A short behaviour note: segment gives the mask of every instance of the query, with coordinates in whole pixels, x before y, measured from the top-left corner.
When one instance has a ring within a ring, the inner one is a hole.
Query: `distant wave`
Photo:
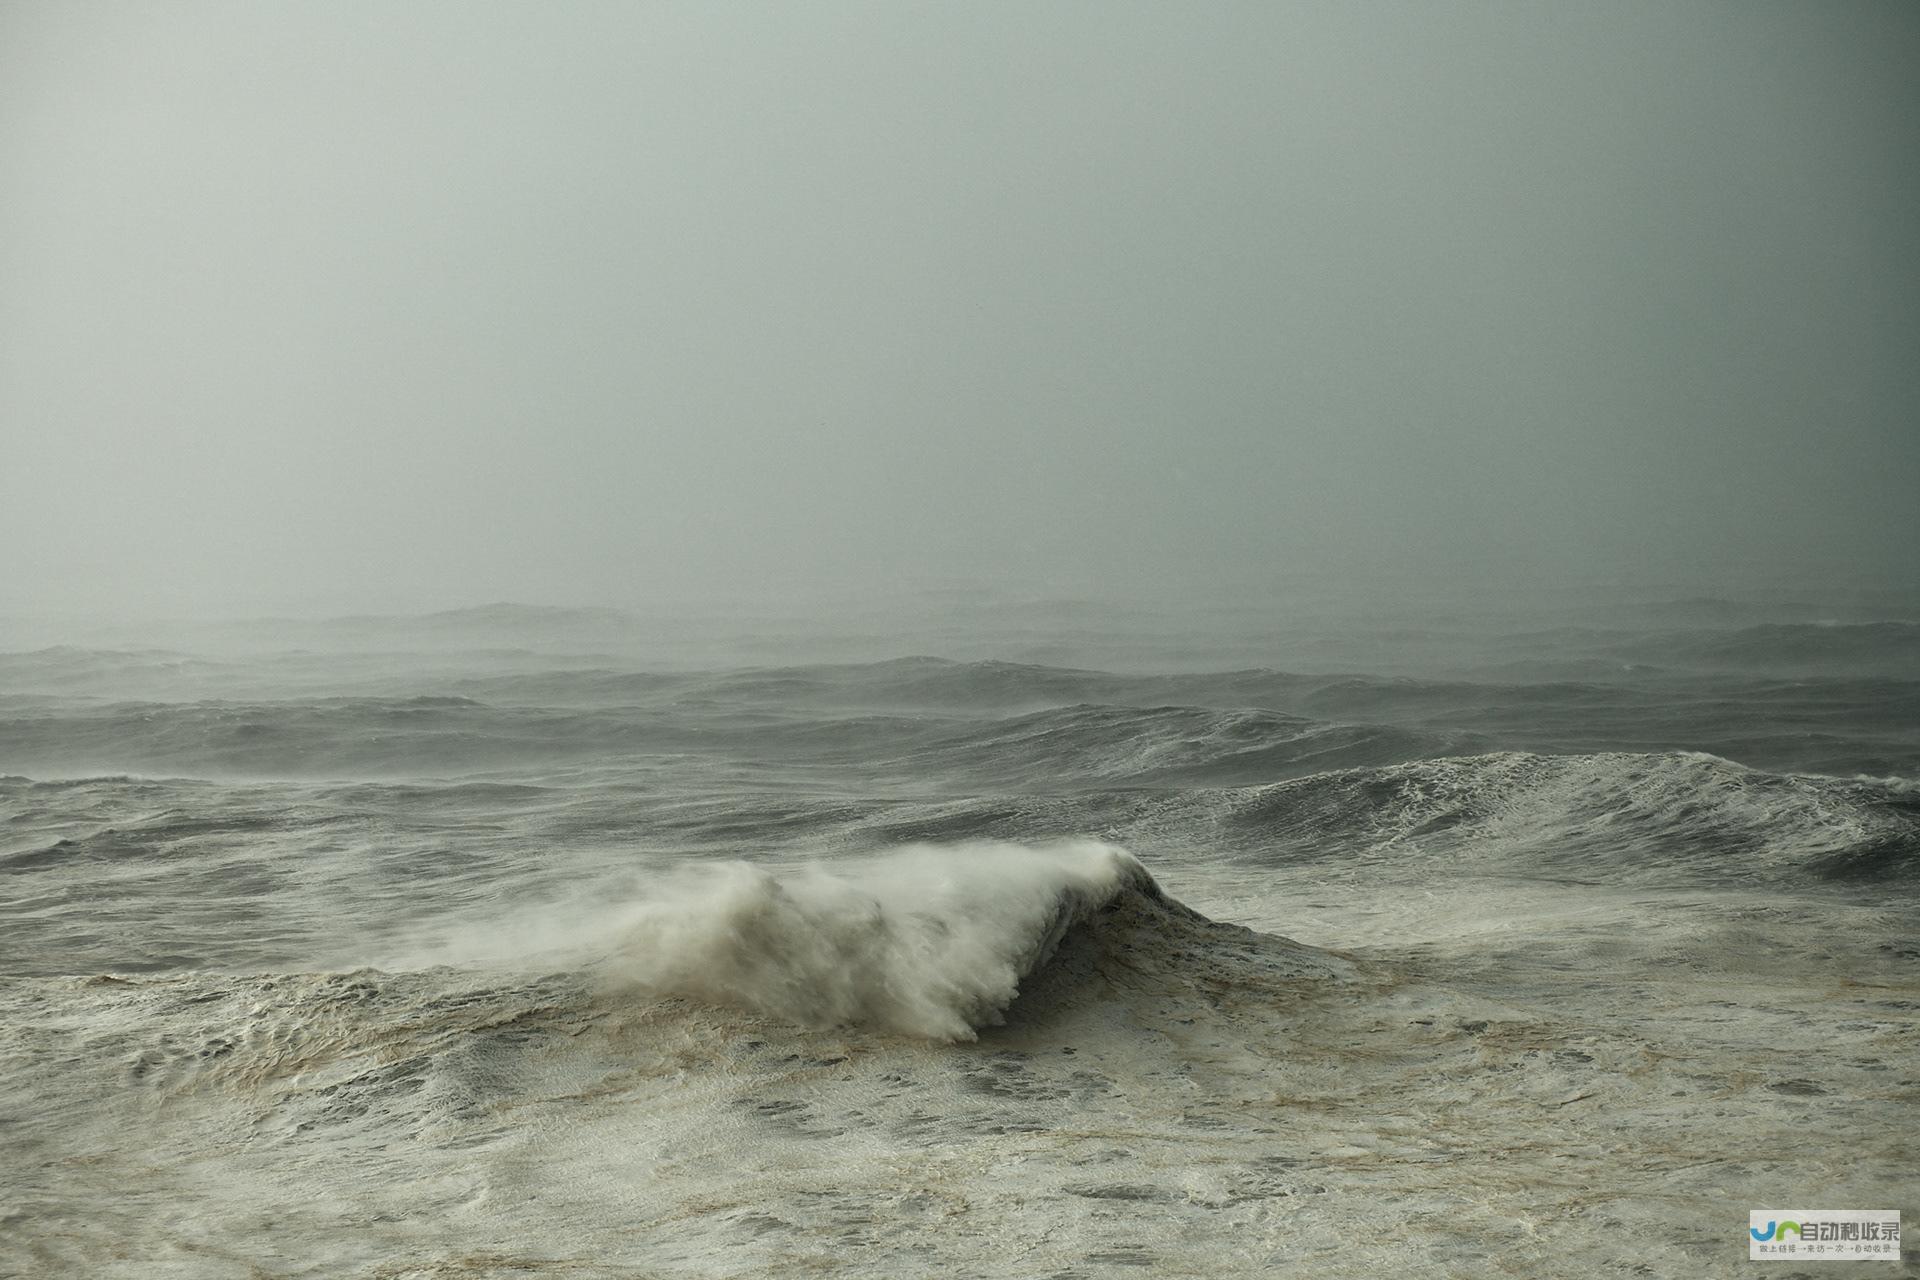
[[[934,787],[1005,787],[1022,790],[1133,782],[1165,785],[1226,784],[1271,780],[1318,769],[1411,759],[1485,745],[1474,737],[1384,726],[1344,725],[1257,709],[1079,704],[1001,718],[882,715],[772,715],[700,705],[607,708],[494,706],[463,696],[437,695],[400,698],[343,698],[265,702],[117,703],[70,708],[0,703],[0,769],[101,773],[136,771],[179,775],[346,777],[404,772],[451,775],[504,767],[670,754],[868,769],[878,764],[897,779]]]
[[[1911,598],[1885,597],[1850,600],[1733,600],[1717,597],[1696,597],[1655,600],[1615,607],[1619,613],[1668,624],[1707,627],[1730,627],[1776,623],[1819,623],[1823,622],[1868,623],[1887,620],[1914,620]]]
[[[50,702],[38,696],[0,696],[0,770],[42,776],[127,773],[217,777],[319,777],[454,776],[510,767],[553,767],[667,756],[841,768],[934,790],[988,786],[1020,792],[1108,784],[1225,786],[1282,780],[1302,773],[1509,749],[1560,754],[1695,748],[1771,769],[1888,775],[1920,771],[1920,683],[1854,678],[1820,683],[1767,679],[1694,685],[1668,693],[1586,684],[1500,685],[1365,678],[1306,678],[1237,673],[1215,687],[1103,676],[1116,700],[956,711],[898,707],[858,711],[859,700],[797,694],[764,702],[722,677],[638,702],[525,704],[446,692],[412,696],[180,702]],[[798,685],[824,676],[797,672],[781,678]],[[1190,694],[1189,701],[1160,701],[1170,691]]]
[[[1469,748],[1470,737],[1373,725],[1344,725],[1256,709],[1223,710],[1184,706],[1133,707],[1081,704],[962,726],[928,741],[902,756],[900,764],[933,776],[954,775],[973,783],[1020,789],[1069,783],[1140,783],[1160,785],[1226,785],[1271,780],[1324,769],[1419,758]]]
[[[183,653],[160,649],[123,650],[60,645],[25,651],[0,652],[0,690],[45,693],[92,692],[101,686],[137,683],[158,689],[191,680],[214,680],[231,669],[221,664]]]
[[[1548,755],[1503,753],[1333,772],[1222,796],[1220,820],[1238,831],[1241,847],[1299,855],[1303,849],[1446,859],[1466,868],[1617,881],[1682,877],[1720,884],[1822,880],[1905,881],[1920,876],[1920,794],[1905,780],[1825,778],[1765,772],[1700,753]]]
[[[1879,673],[1910,678],[1920,674],[1920,622],[1909,621],[1768,623],[1725,630],[1690,631],[1637,639],[1619,646],[1619,650],[1653,661],[1713,670],[1825,671]]]

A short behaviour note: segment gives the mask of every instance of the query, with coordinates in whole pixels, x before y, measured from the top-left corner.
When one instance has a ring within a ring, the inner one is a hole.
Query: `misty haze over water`
[[[67,5],[19,3],[0,12],[0,411],[10,443],[0,493],[9,611],[403,613],[501,600],[647,607],[660,598],[808,594],[1008,577],[1071,598],[1207,588],[1230,599],[1300,572],[1375,584],[1439,574],[1491,587],[1556,583],[1912,585],[1920,483],[1915,59],[1920,29],[1908,5],[1351,6],[655,6]]]
[[[1327,5],[244,5],[0,5],[0,1275],[148,1277],[871,1276],[1723,1276],[1748,1265],[1746,1212],[1811,1205],[1908,1213],[1920,1039],[1920,266],[1916,12],[1905,4]]]

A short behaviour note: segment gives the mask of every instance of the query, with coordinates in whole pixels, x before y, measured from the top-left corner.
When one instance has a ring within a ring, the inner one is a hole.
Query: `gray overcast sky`
[[[974,577],[1119,592],[1164,581],[1237,583],[1288,570],[1712,580],[1787,571],[1913,581],[1920,509],[1920,6],[1906,3],[754,4],[0,3],[0,609],[442,606],[495,598],[637,604],[659,595]]]

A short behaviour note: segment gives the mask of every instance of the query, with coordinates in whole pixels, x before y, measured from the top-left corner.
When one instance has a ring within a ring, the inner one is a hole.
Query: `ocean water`
[[[0,664],[0,1274],[41,1277],[1370,1276],[1705,1276],[1743,1273],[1748,1209],[1807,1204],[1920,1211],[1920,617],[1903,601],[1611,599],[1575,605],[1278,616],[1037,601],[939,600],[910,617],[646,619],[623,613],[494,607],[426,618],[127,626],[6,622]]]

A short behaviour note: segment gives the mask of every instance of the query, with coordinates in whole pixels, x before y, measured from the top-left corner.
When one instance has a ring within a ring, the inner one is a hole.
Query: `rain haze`
[[[964,580],[1033,582],[1073,594],[1256,586],[1279,572],[1658,582],[1910,579],[1920,524],[1919,16],[1910,5],[292,5],[11,3],[0,9],[0,517],[8,610],[416,609],[498,600],[613,604]]]
[[[609,1280],[1539,1277],[1736,1280],[1757,1260],[1862,1258],[1920,1276],[1913,1158],[1920,1094],[1920,6],[1913,3],[1412,3],[0,2],[0,1275],[35,1280]]]

